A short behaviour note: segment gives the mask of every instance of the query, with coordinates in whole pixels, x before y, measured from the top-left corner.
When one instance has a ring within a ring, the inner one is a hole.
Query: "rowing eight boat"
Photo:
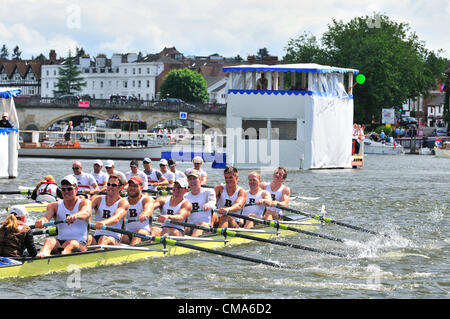
[[[90,268],[123,263],[133,262],[150,258],[158,258],[175,255],[180,255],[192,252],[194,251],[185,247],[173,246],[165,246],[161,244],[147,242],[134,247],[139,247],[144,249],[132,249],[133,247],[124,247],[120,249],[109,247],[102,247],[84,252],[75,253],[68,255],[57,255],[41,258],[28,258],[16,259],[21,263],[15,264],[11,264],[0,267],[0,279],[4,279],[16,277],[28,277],[42,275],[55,272],[74,271],[73,269]],[[187,240],[183,242],[193,245],[210,249],[219,249],[229,245],[239,245],[249,243],[254,241],[248,239],[237,237],[226,237],[227,241],[203,241]],[[301,220],[305,223],[297,227],[306,230],[313,230],[317,228],[317,224],[313,219]],[[273,232],[262,233],[258,232],[252,236],[263,238],[270,238],[274,236]],[[223,239],[222,235],[212,234],[206,234],[202,237],[213,239]],[[280,229],[278,236],[283,236],[295,234],[294,232]],[[265,231],[274,230],[270,227],[257,228]]]

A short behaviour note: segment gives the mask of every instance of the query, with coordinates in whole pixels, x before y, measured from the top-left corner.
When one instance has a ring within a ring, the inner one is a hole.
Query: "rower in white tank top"
[[[186,200],[187,199],[183,199],[178,205],[174,206],[170,206],[170,203],[171,197],[168,197],[167,200],[163,206],[161,213],[161,215],[175,215],[179,214],[182,205]],[[162,223],[160,228],[168,227],[177,229],[184,233],[184,226],[176,225],[169,223]]]
[[[191,213],[188,219],[188,223],[194,224],[198,222],[206,223],[211,225],[212,211],[215,207],[216,198],[215,193],[213,189],[202,189],[199,194],[195,195],[191,192],[187,193],[184,197],[192,204],[192,208]],[[201,208],[207,203],[211,209],[211,210],[205,211]]]
[[[282,197],[283,190],[285,186],[283,184],[281,187],[280,186],[278,190],[274,191],[271,189],[271,185],[269,183],[266,188],[267,191],[269,192],[272,199],[272,201],[281,201]],[[283,214],[283,210],[280,209],[275,207],[270,207],[270,210],[274,211],[280,216],[284,215]]]
[[[58,231],[58,235],[57,239],[61,241],[73,240],[77,240],[85,245],[87,241],[88,231],[89,226],[87,222],[78,218],[74,223],[71,224],[63,223],[56,225]],[[81,200],[79,197],[76,203],[72,210],[66,208],[63,201],[59,201],[57,211],[56,217],[56,221],[65,220],[68,215],[72,215],[78,212]]]
[[[230,196],[227,192],[225,184],[222,184],[223,190],[217,203],[217,207],[218,209],[226,207],[231,207],[236,201],[238,197],[240,189],[243,189],[239,186],[237,186],[235,193]],[[233,217],[237,222],[239,222],[239,218]]]
[[[148,218],[146,218],[144,222],[140,222],[139,220],[139,216],[142,212],[144,209],[142,201],[146,197],[142,196],[140,200],[135,204],[134,205],[130,205],[127,211],[126,219],[129,220],[136,220],[138,221],[127,223],[126,222],[125,229],[129,231],[134,232],[139,229],[144,229],[148,231],[150,234],[150,223]],[[127,197],[127,201],[129,202],[128,199]]]
[[[106,195],[101,195],[101,202],[96,213],[95,217],[95,221],[101,221],[109,218],[114,215],[114,213],[117,209],[119,203],[121,199],[117,200],[113,205],[109,206],[106,203]],[[115,232],[99,229],[95,231],[94,236],[95,238],[99,238],[96,236],[109,236],[114,238],[120,242],[121,234]],[[109,225],[109,227],[120,229],[122,229],[123,222],[122,218],[119,222],[113,225]]]
[[[253,214],[257,216],[261,219],[263,217],[266,207],[264,204],[260,205],[256,205],[256,202],[262,199],[263,190],[260,190],[256,195],[252,195],[249,190],[248,192],[247,190],[247,197],[245,205],[243,209],[242,210],[242,215],[247,216],[250,214]]]

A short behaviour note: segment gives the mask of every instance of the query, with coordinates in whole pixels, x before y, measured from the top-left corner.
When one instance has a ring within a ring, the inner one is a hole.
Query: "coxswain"
[[[125,182],[120,175],[113,174],[108,176],[106,195],[100,195],[93,200],[92,207],[96,211],[94,228],[97,230],[93,234],[95,242],[99,245],[120,245],[121,237],[120,233],[110,231],[101,229],[104,226],[108,226],[113,228],[122,229],[123,223],[129,207],[129,202],[121,197],[120,193],[124,187]]]
[[[164,177],[160,171],[152,169],[152,163],[150,158],[146,157],[143,161],[144,170],[143,172],[147,175],[148,183],[148,190],[155,191],[157,191],[157,186],[167,186],[169,183],[165,177]]]
[[[94,194],[98,193],[100,190],[94,177],[90,173],[86,173],[82,171],[82,166],[81,162],[77,161],[76,161],[72,164],[73,176],[77,179],[78,183],[78,187],[79,191],[87,195]]]
[[[201,178],[199,172],[193,169],[188,176],[188,180],[190,191],[184,197],[192,204],[192,209],[187,222],[191,224],[195,224],[207,227],[212,227],[212,222],[213,210],[216,208],[216,196],[213,189],[203,188],[201,186]],[[202,235],[203,230],[186,227],[185,230],[185,234],[194,236],[196,237]]]
[[[0,256],[7,257],[21,257],[26,249],[29,256],[34,257],[37,255],[37,251],[34,242],[33,234],[31,228],[25,224],[28,213],[23,205],[14,205],[9,209],[9,214],[0,227]]]
[[[238,228],[243,225],[243,221],[238,218],[223,214],[227,212],[239,213],[244,206],[246,199],[246,194],[245,190],[237,185],[238,179],[238,172],[236,168],[231,166],[227,166],[224,171],[225,184],[216,185],[214,189],[216,194],[217,202],[217,211],[219,219],[218,224],[218,228]]]
[[[91,202],[85,198],[77,196],[78,186],[78,180],[72,175],[68,175],[61,180],[61,189],[63,196],[63,201],[48,203],[46,214],[35,222],[35,227],[39,229],[43,228],[43,224],[49,222],[52,218],[56,221],[66,220],[66,223],[56,224],[58,234],[57,238],[51,237],[47,238],[38,255],[42,257],[48,256],[53,253],[69,254],[73,252],[79,252],[86,251],[89,239],[88,233],[91,214]]]
[[[183,196],[187,193],[189,185],[187,179],[177,179],[174,184],[172,196],[165,197],[160,197],[155,200],[154,208],[160,208],[161,213],[158,218],[158,222],[162,223],[160,227],[155,226],[151,228],[152,234],[154,236],[162,236],[166,235],[171,236],[184,236],[184,226],[164,222],[168,219],[183,222],[188,218],[192,209],[192,204]]]
[[[283,211],[280,209],[273,206],[279,205],[285,207],[289,205],[290,196],[291,192],[289,187],[283,184],[285,181],[287,176],[287,172],[284,167],[280,166],[275,171],[273,175],[271,183],[261,182],[261,189],[266,190],[271,194],[271,200],[265,200],[264,203],[267,207],[264,219],[271,220],[277,220],[282,219]]]
[[[43,178],[43,180],[39,181],[36,187],[32,192],[31,199],[41,202],[53,202],[57,200],[63,198],[62,193],[56,182],[55,178],[51,175],[48,175]]]
[[[152,197],[143,195],[142,190],[145,183],[140,176],[132,176],[128,181],[128,195],[126,199],[128,201],[129,205],[126,216],[126,221],[125,228],[126,230],[148,236],[151,235],[151,220],[154,208],[154,201]],[[135,245],[141,242],[142,239],[138,237],[129,238],[125,234],[122,238],[121,242],[127,244]]]
[[[265,202],[271,201],[271,197],[269,192],[265,190],[260,189],[261,177],[259,173],[255,171],[249,172],[248,179],[249,189],[246,193],[247,195],[245,204],[241,214],[245,216],[254,217],[254,218],[263,219],[266,209]],[[244,228],[254,228],[254,221],[247,220],[244,225]]]

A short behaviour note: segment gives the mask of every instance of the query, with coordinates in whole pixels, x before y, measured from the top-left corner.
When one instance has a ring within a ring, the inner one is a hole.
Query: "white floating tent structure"
[[[0,88],[0,116],[5,112],[7,112],[9,116],[9,120],[14,124],[14,128],[0,128],[0,178],[16,178],[18,175],[18,159],[19,137],[18,131],[19,129],[19,122],[13,98],[21,93],[21,89],[17,88]]]
[[[271,169],[278,166],[283,166],[289,169],[352,168],[353,102],[352,88],[354,75],[358,74],[359,70],[311,64],[253,65],[224,66],[223,71],[228,73],[228,99],[227,104],[226,163],[241,169]]]

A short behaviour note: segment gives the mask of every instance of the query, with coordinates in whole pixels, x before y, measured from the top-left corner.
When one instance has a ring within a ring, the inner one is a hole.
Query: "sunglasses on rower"
[[[75,189],[75,187],[71,186],[67,186],[69,187],[63,187],[59,188],[62,189],[60,190],[64,192],[65,191],[71,191]]]
[[[117,183],[109,183],[108,181],[107,186],[112,187],[117,187],[120,185]]]

